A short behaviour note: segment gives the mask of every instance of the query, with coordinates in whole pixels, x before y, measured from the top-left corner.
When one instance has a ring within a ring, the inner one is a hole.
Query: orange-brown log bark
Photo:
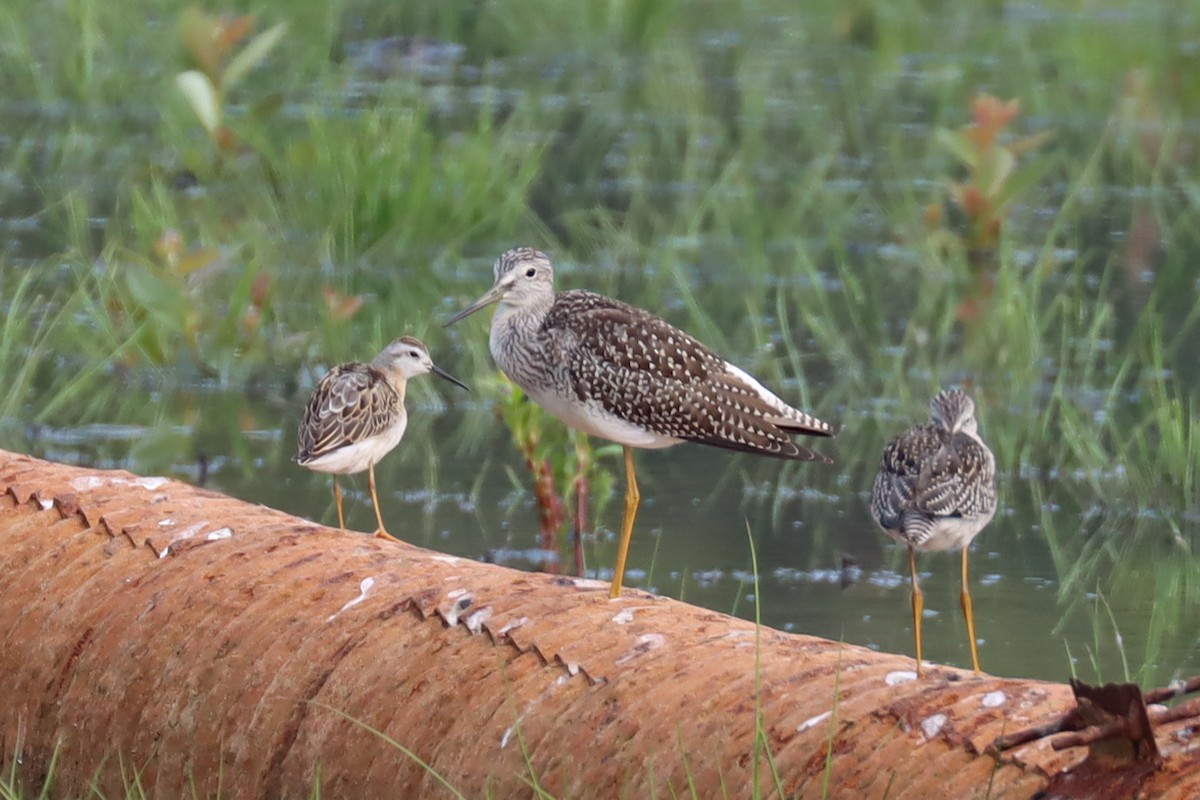
[[[921,798],[1029,798],[1051,787],[1058,797],[1156,797],[1200,797],[1200,737],[1185,719],[1157,731],[1164,766],[1149,770],[1086,758],[1086,749],[1056,752],[1045,738],[995,757],[984,750],[997,735],[1043,721],[1073,706],[1068,686],[936,668],[911,681],[912,659],[774,630],[639,591],[610,602],[605,583],[520,572],[336,530],[169,480],[63,466],[0,452],[0,760],[19,758],[34,781],[59,745],[56,786],[70,794],[95,781],[109,795],[121,794],[121,769],[138,769],[151,797],[214,796],[248,798],[305,796],[318,781],[325,797],[416,798],[452,796],[431,770],[467,797],[528,797],[534,783],[558,797],[750,796],[755,779],[766,798],[778,794],[772,768],[754,743],[759,729],[786,797]],[[427,768],[330,708],[383,732],[425,762]]]

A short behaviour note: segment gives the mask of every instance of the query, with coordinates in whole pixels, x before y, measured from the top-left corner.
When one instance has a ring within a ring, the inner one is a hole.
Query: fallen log
[[[1195,719],[1171,719],[1156,729],[1158,763],[1092,757],[1093,748],[1054,749],[1051,738],[1035,738],[1003,751],[989,747],[999,736],[1060,718],[1074,707],[1072,690],[1061,684],[981,676],[940,666],[916,681],[911,659],[771,629],[636,590],[610,602],[605,583],[520,572],[329,528],[170,480],[63,466],[0,450],[0,764],[19,762],[28,780],[37,783],[57,751],[55,787],[71,795],[93,786],[118,796],[135,769],[149,796],[297,797],[319,786],[324,797],[533,797],[536,786],[555,797],[750,797],[756,784],[763,796],[883,798],[1054,797],[1200,797],[1200,738]]]

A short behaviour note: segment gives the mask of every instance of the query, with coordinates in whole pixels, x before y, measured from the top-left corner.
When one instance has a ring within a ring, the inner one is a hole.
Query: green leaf
[[[1003,208],[1016,197],[1037,185],[1048,171],[1051,164],[1050,159],[1040,158],[1026,164],[1012,174],[1011,178],[992,200],[997,209]]]
[[[253,39],[230,60],[221,77],[222,91],[227,92],[237,83],[253,68],[262,62],[277,45],[287,31],[287,22],[278,24],[258,35]]]
[[[218,44],[219,30],[215,22],[201,11],[198,7],[193,5],[185,9],[180,16],[180,33],[185,47],[200,70],[209,77],[217,75],[221,54]]]
[[[221,107],[215,90],[209,78],[198,70],[190,70],[176,75],[175,83],[199,119],[201,124],[211,136],[221,125]]]
[[[172,269],[176,275],[183,275],[203,269],[215,263],[220,257],[220,251],[215,248],[204,248],[183,254],[173,265]]]
[[[182,331],[185,316],[180,294],[176,288],[144,268],[136,265],[128,265],[124,271],[126,284],[135,303],[149,314],[159,326],[175,332]]]
[[[973,142],[961,132],[940,128],[935,131],[935,140],[940,144],[948,149],[965,165],[972,168],[976,167],[979,156],[976,148]]]
[[[991,157],[986,160],[986,170],[981,169],[979,179],[981,183],[987,182],[981,188],[986,197],[993,200],[1001,195],[1016,166],[1016,158],[1011,152],[1004,148],[995,148],[992,152]]]

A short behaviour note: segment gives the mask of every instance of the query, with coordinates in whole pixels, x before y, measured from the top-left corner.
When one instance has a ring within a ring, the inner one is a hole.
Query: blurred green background
[[[0,446],[61,461],[177,477],[328,523],[335,521],[328,478],[292,465],[295,429],[312,384],[336,362],[369,359],[391,338],[412,333],[474,392],[423,379],[410,388],[407,438],[379,467],[383,512],[392,532],[419,545],[519,566],[610,576],[619,516],[620,461],[610,446],[576,439],[510,392],[488,356],[485,314],[443,331],[440,322],[490,286],[492,260],[513,245],[539,246],[555,258],[559,286],[594,289],[646,307],[691,332],[793,402],[842,428],[825,449],[836,465],[796,465],[688,446],[638,455],[643,502],[626,582],[724,611],[752,615],[756,599],[769,625],[911,654],[905,553],[877,531],[866,498],[885,441],[924,417],[939,387],[966,385],[997,457],[1002,509],[973,545],[973,590],[983,669],[1005,675],[1159,682],[1200,671],[1200,433],[1200,270],[1200,13],[1194,3],[721,0],[431,0],[424,2],[251,0],[199,7],[157,0],[8,0],[0,11]],[[927,602],[926,655],[934,661],[969,665],[954,556],[922,557]],[[374,528],[364,477],[348,481],[350,527]],[[571,510],[581,487],[591,500],[576,549]],[[539,509],[559,495],[562,523],[539,532]],[[760,595],[752,596],[750,536],[758,553]],[[551,493],[534,494],[534,474],[547,474]]]

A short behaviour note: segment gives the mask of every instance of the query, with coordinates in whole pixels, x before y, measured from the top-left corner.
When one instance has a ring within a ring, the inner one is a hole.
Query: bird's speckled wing
[[[903,518],[906,511],[911,511],[924,464],[941,448],[942,432],[934,426],[926,424],[913,427],[891,440],[885,448],[880,467],[874,482],[871,499],[872,514],[883,528],[895,531],[904,529]]]
[[[920,516],[930,520],[937,517],[972,516],[988,513],[995,506],[994,467],[984,447],[964,433],[949,434],[932,424],[917,425],[894,439],[885,448],[880,468],[873,487],[871,505],[873,515],[886,530],[903,530],[914,525]]]
[[[599,403],[606,411],[657,434],[730,449],[799,460],[828,460],[793,442],[785,431],[771,420],[780,418],[779,410],[768,405],[751,386],[727,369],[726,362],[693,337],[648,312],[613,299],[585,291],[560,292],[542,327],[567,351],[556,354],[568,365],[570,382],[579,400]]]
[[[913,504],[916,509],[935,516],[974,516],[991,512],[995,504],[994,463],[983,446],[963,432],[947,436],[932,458],[927,460],[916,484]]]
[[[328,454],[342,447],[363,441],[386,430],[395,423],[401,412],[401,402],[398,394],[383,374],[369,365],[360,362],[336,366],[319,381],[311,396],[299,429],[297,462],[304,464]]]

